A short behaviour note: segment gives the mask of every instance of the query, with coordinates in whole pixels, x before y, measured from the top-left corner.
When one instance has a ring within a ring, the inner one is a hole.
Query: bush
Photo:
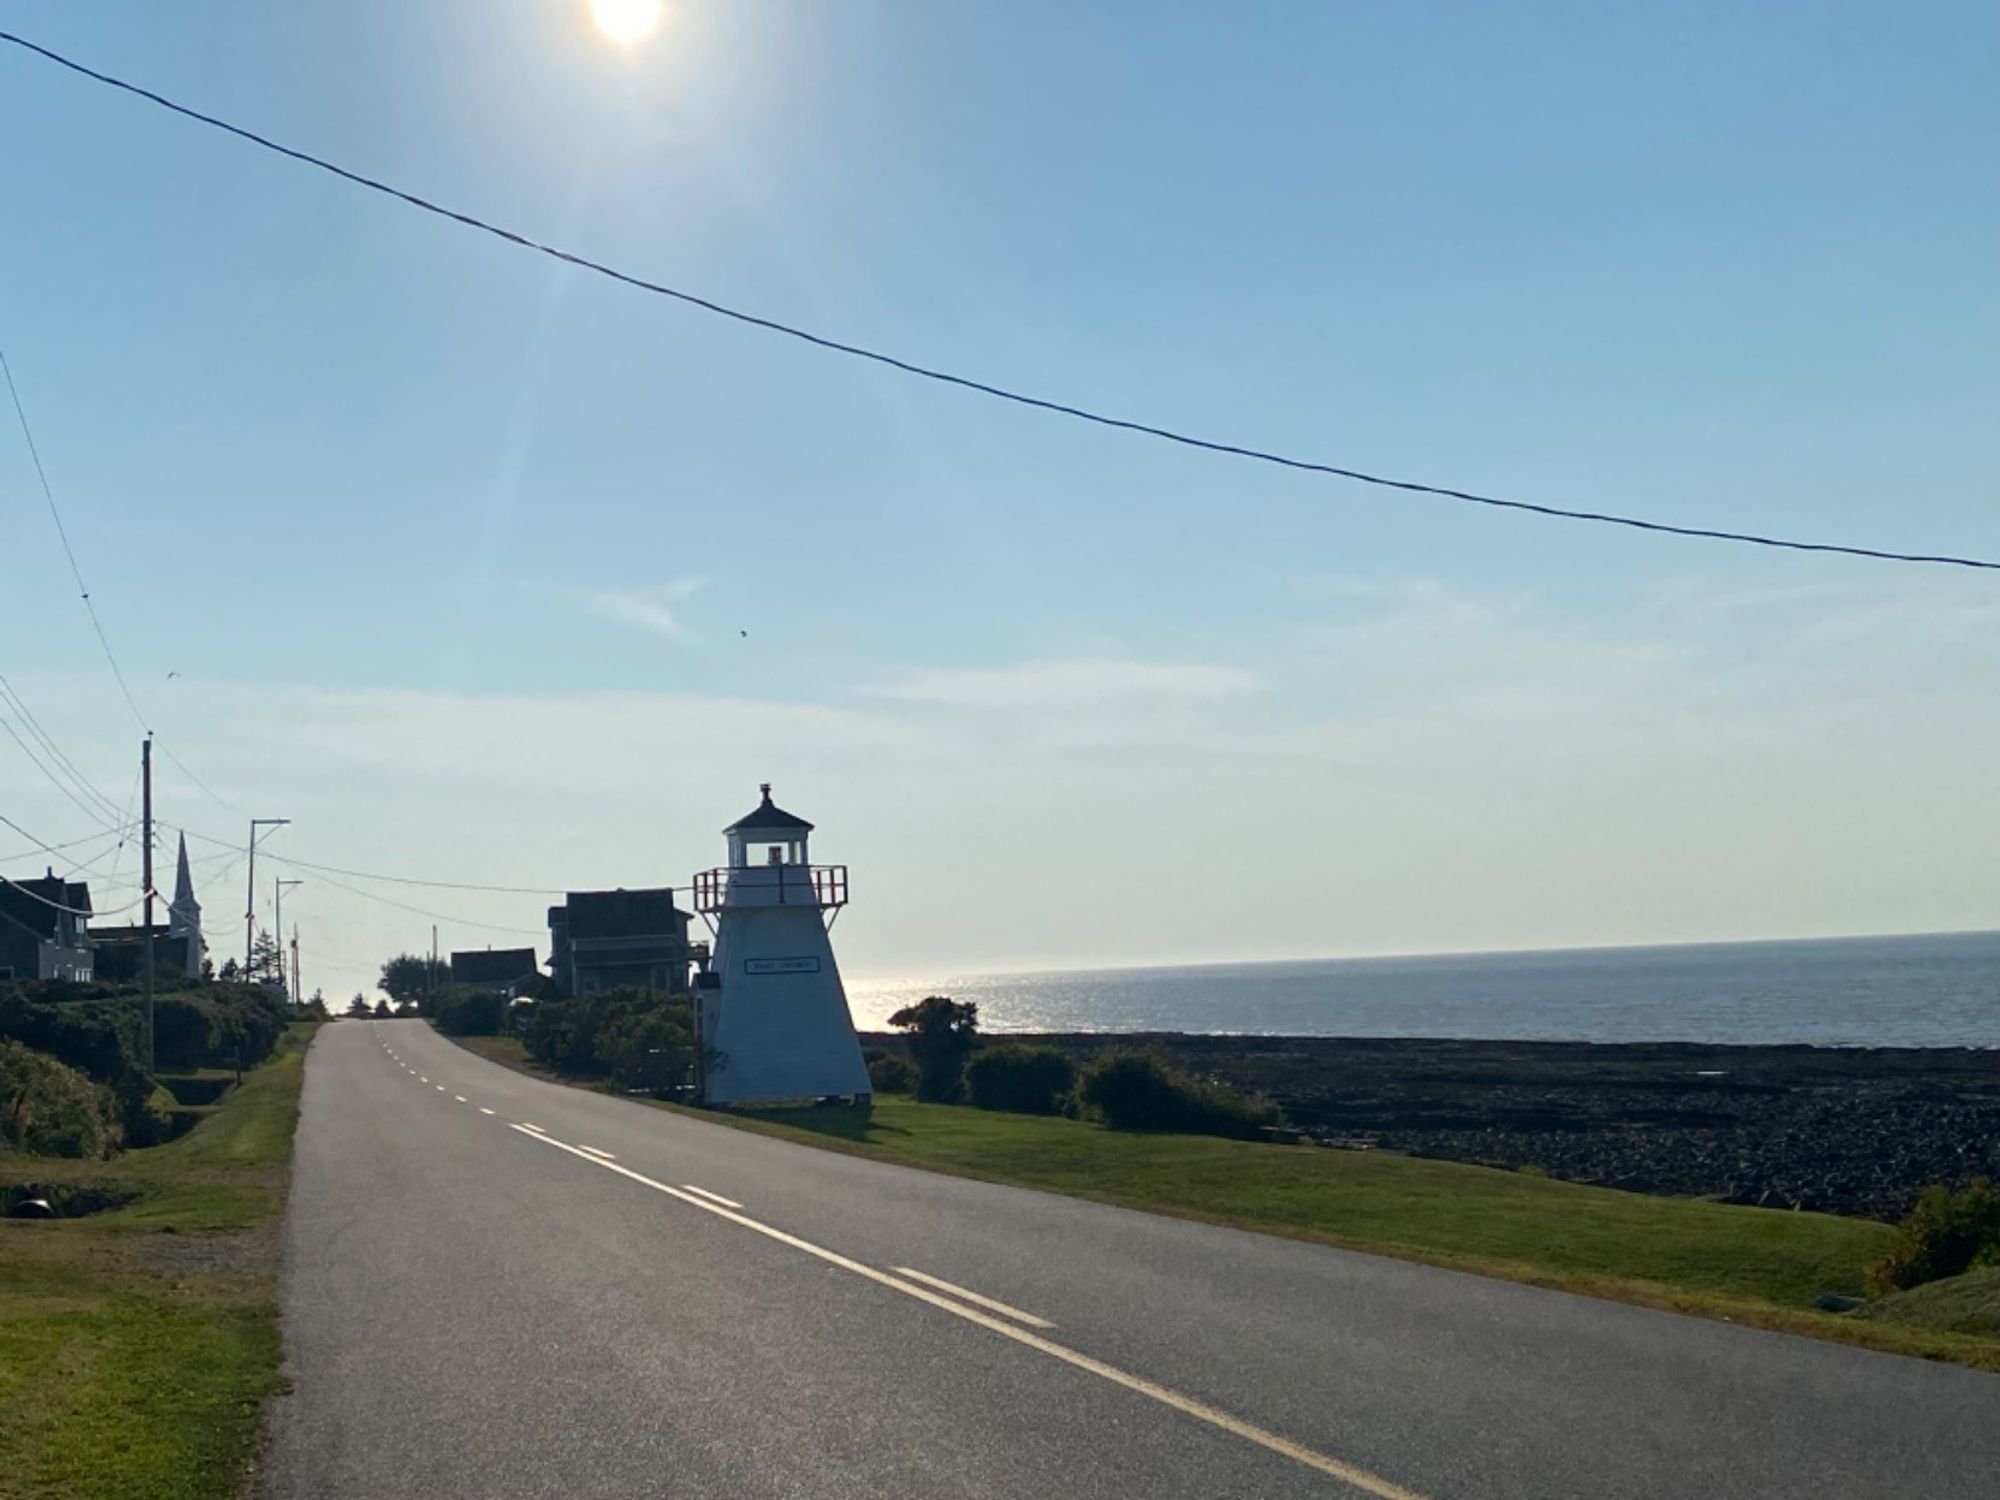
[[[917,1098],[928,1102],[957,1103],[963,1099],[965,1061],[977,1044],[977,1003],[961,1003],[935,995],[891,1015],[889,1024],[908,1033],[907,1046],[917,1068]]]
[[[638,988],[617,988],[593,995],[544,1000],[534,1005],[522,1037],[528,1054],[556,1071],[585,1076],[608,1076],[630,1088],[665,1088],[680,1083],[693,1059],[692,1010],[688,996]]]
[[[110,1092],[81,1072],[18,1042],[0,1039],[0,1140],[32,1154],[94,1158],[109,1155],[120,1143],[122,1132],[115,1102]]]
[[[1052,1046],[1005,1045],[976,1053],[966,1070],[966,1082],[971,1103],[978,1108],[1033,1114],[1059,1114],[1076,1082],[1076,1065],[1066,1053]]]
[[[431,1015],[439,1030],[447,1035],[499,1035],[504,1028],[507,997],[497,992],[459,986],[439,990],[432,998]]]
[[[1958,1275],[1977,1266],[2000,1265],[2000,1195],[1986,1179],[1980,1179],[1958,1193],[1941,1186],[1927,1187],[1901,1223],[1899,1241],[1884,1258],[1869,1269],[1868,1282],[1872,1291],[1887,1293]]]
[[[1221,1085],[1201,1083],[1177,1071],[1152,1052],[1115,1053],[1086,1072],[1080,1093],[1083,1101],[1099,1110],[1110,1129],[1208,1134],[1243,1139],[1256,1139],[1265,1127],[1280,1122],[1280,1114],[1274,1105]]]
[[[38,981],[0,984],[0,1037],[18,1041],[84,1074],[111,1092],[127,1144],[142,1145],[164,1138],[167,1121],[152,1101],[154,1085],[145,1068],[143,996],[139,986]],[[272,1052],[287,1023],[282,1001],[261,986],[190,983],[156,995],[154,1022],[157,1065],[172,1068],[253,1066]]]
[[[597,1048],[611,1079],[624,1089],[666,1093],[687,1081],[693,1058],[693,1042],[690,1028],[662,1009],[627,1012],[603,1027]]]
[[[917,1080],[917,1070],[907,1058],[877,1051],[873,1058],[866,1060],[872,1089],[874,1093],[908,1094],[914,1090]]]

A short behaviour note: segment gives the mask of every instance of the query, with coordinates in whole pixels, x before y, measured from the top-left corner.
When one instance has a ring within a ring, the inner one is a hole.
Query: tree
[[[351,1017],[358,1018],[368,1017],[371,1013],[371,1008],[362,994],[357,992],[353,997],[347,1009],[346,1014]]]
[[[226,960],[219,972],[218,977],[222,982],[229,983],[237,982],[241,977],[241,971],[234,957]]]
[[[405,953],[397,955],[383,964],[378,986],[400,1004],[420,1005],[425,995],[449,983],[448,966],[441,960],[435,961],[427,956]]]
[[[268,984],[280,990],[285,990],[285,962],[282,945],[272,934],[260,930],[254,938],[247,973],[251,982]]]
[[[917,1098],[930,1102],[957,1103],[963,1098],[965,1061],[977,1045],[977,1003],[960,1003],[941,996],[931,996],[890,1016],[889,1024],[908,1033],[908,1049],[918,1068]]]
[[[373,1008],[373,1015],[377,1018],[387,1018],[394,1015],[389,1001],[385,999],[378,999]]]

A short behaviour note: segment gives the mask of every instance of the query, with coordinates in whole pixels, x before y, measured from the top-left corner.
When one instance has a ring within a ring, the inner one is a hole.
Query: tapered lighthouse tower
[[[729,864],[695,876],[695,906],[715,929],[713,961],[696,985],[704,1102],[718,1105],[835,1096],[867,1097],[872,1090],[829,941],[828,928],[847,898],[847,867],[811,865],[807,843],[813,824],[776,806],[765,783],[759,807],[725,829]]]

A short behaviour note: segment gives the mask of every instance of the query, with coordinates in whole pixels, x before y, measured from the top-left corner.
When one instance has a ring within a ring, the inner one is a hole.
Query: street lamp
[[[253,960],[254,938],[254,887],[255,853],[260,829],[287,825],[291,820],[284,818],[251,818],[250,823],[250,834],[248,847],[249,871],[246,898],[246,926],[245,979],[247,983]]]

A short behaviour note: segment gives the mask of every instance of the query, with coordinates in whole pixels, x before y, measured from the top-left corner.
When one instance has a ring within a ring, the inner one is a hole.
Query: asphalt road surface
[[[324,1026],[310,1053],[285,1243],[283,1322],[294,1391],[277,1403],[261,1481],[266,1500],[573,1497],[928,1497],[1412,1496],[1430,1500],[1604,1500],[1608,1497],[2000,1497],[2000,1377],[863,1161],[530,1079],[474,1057],[413,1020]]]

